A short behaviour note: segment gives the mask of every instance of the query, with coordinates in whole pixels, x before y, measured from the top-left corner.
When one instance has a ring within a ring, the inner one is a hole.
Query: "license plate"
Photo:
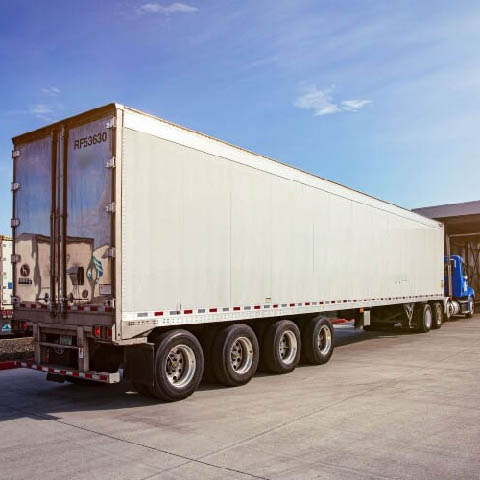
[[[60,336],[59,339],[59,344],[61,345],[68,346],[72,346],[73,340],[72,336]]]

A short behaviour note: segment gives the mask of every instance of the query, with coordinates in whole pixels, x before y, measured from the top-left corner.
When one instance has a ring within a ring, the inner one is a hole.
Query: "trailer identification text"
[[[74,140],[74,150],[85,148],[89,146],[101,143],[107,141],[108,136],[106,131],[89,136]]]

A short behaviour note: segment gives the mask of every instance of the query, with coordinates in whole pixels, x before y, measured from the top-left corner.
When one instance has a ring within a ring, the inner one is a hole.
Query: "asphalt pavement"
[[[471,319],[459,318],[428,334],[413,334],[396,331],[369,333],[346,326],[336,326],[336,349],[330,362],[323,366],[301,366],[287,376],[258,373],[248,385],[236,389],[204,384],[190,399],[175,403],[158,403],[138,395],[128,384],[91,387],[45,382],[43,373],[22,369],[0,371],[0,479],[116,479],[140,480],[153,479],[388,479],[480,479],[480,319],[478,315]]]

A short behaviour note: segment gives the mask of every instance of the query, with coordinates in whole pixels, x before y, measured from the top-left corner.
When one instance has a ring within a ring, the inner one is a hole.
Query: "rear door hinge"
[[[114,168],[115,166],[115,157],[111,157],[110,159],[105,160],[105,167],[108,168]]]
[[[20,156],[20,151],[18,150],[12,150],[12,158],[14,159]]]
[[[116,205],[115,202],[110,202],[112,203],[107,204],[105,208],[108,213],[114,213],[116,209]]]
[[[11,191],[14,192],[17,190],[19,190],[21,185],[19,184],[21,183],[17,183],[13,182],[11,184]]]
[[[116,254],[116,250],[115,247],[112,247],[107,250],[107,257],[111,258],[115,258]]]
[[[12,218],[11,221],[11,227],[14,228],[19,226],[20,224],[20,220],[16,218]]]
[[[20,255],[16,254],[12,254],[11,257],[11,263],[14,264],[19,262],[20,260]]]
[[[105,123],[105,128],[110,129],[115,127],[116,125],[116,121],[115,117],[113,117]]]

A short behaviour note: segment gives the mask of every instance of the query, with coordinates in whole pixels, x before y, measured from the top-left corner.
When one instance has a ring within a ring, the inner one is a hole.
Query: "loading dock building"
[[[445,247],[446,254],[456,254],[462,256],[467,266],[469,280],[476,293],[476,300],[480,301],[480,201],[474,201],[463,203],[439,205],[435,206],[413,209],[413,211],[429,218],[441,221],[445,226],[445,230],[446,240]]]

